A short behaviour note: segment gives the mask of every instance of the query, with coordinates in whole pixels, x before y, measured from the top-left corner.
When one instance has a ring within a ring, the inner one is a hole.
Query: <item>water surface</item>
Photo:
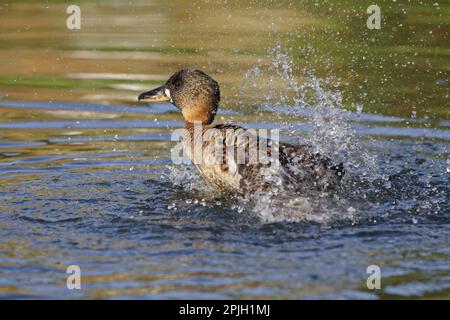
[[[380,4],[385,18],[381,32],[365,30],[365,0],[356,5],[348,1],[287,3],[243,2],[200,2],[196,3],[147,1],[79,1],[84,19],[80,32],[65,29],[65,2],[0,1],[0,298],[135,298],[158,299],[273,298],[278,299],[323,298],[383,299],[388,298],[450,298],[450,164],[449,71],[450,51],[448,39],[450,5],[442,3],[409,4],[408,0]],[[313,143],[317,148],[343,161],[350,170],[340,190],[330,194],[300,195],[270,199],[257,194],[254,203],[221,197],[205,187],[192,165],[175,166],[170,159],[171,133],[183,125],[182,118],[171,104],[140,105],[135,101],[138,94],[159,84],[181,66],[202,68],[221,83],[223,100],[217,121],[230,121],[252,128],[280,129],[284,140]],[[82,269],[82,291],[66,289],[66,268],[74,263]],[[382,272],[382,289],[373,291],[366,287],[368,265],[378,265]]]

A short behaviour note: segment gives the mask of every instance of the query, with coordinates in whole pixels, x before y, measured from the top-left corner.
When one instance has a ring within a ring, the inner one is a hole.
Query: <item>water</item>
[[[408,36],[410,47],[391,47],[406,35],[373,36],[383,45],[357,46],[358,38],[346,39],[356,31],[339,28],[339,24],[323,27],[322,14],[312,3],[304,2],[306,13],[288,8],[254,3],[249,8],[235,4],[218,10],[215,3],[199,3],[200,8],[168,8],[190,23],[173,23],[165,13],[136,20],[153,4],[136,1],[131,5],[101,3],[102,20],[93,19],[96,8],[84,2],[83,12],[90,15],[81,33],[67,35],[56,26],[58,12],[65,12],[61,4],[43,6],[33,3],[1,5],[2,25],[0,96],[0,288],[0,298],[172,298],[187,299],[242,298],[349,298],[372,299],[397,298],[450,298],[450,182],[448,92],[447,50],[439,41],[447,27],[433,8],[411,7],[425,13],[429,25],[420,25],[421,14],[408,15],[402,23],[420,27]],[[221,82],[224,99],[217,122],[232,121],[249,128],[282,129],[282,139],[292,142],[307,141],[320,151],[344,162],[348,170],[341,189],[327,193],[255,195],[252,202],[221,197],[206,187],[192,165],[174,166],[170,159],[171,133],[184,123],[174,107],[167,104],[138,105],[135,101],[138,93],[160,83],[169,73],[163,64],[171,70],[186,65],[204,68]],[[244,42],[229,41],[227,32],[216,34],[208,19],[199,19],[200,14],[215,12]],[[66,290],[66,267],[79,264],[82,272],[82,290]],[[368,265],[379,265],[382,273],[382,290],[369,290],[366,285]],[[411,79],[399,79],[401,73],[390,72],[402,52],[412,58],[405,68]],[[338,38],[331,56],[323,34],[310,31],[321,28]],[[424,38],[430,52],[414,41],[431,27],[435,36]],[[42,13],[30,19],[30,28],[18,24],[34,9]],[[150,36],[138,28],[152,29],[152,44],[142,48]],[[361,63],[363,55],[383,70]],[[191,35],[191,49],[182,38]],[[349,77],[342,64],[353,67]],[[397,7],[387,7],[387,18]],[[441,5],[440,12],[447,12],[449,6]],[[345,21],[354,26],[357,22],[350,18]],[[14,56],[9,48],[20,48]],[[262,18],[250,15],[255,9]],[[95,26],[98,33],[87,34]],[[112,33],[108,23],[116,24]],[[378,88],[380,78],[387,80]],[[241,21],[243,13],[250,20]]]
[[[166,123],[140,120],[145,126],[136,126],[136,120],[100,120],[20,122],[6,121],[1,124],[1,149],[0,176],[2,181],[0,203],[2,215],[0,273],[2,298],[49,298],[70,297],[109,298],[332,298],[449,297],[449,237],[450,221],[448,167],[448,128],[441,129],[447,136],[418,138],[409,135],[409,128],[402,129],[380,119],[378,125],[384,128],[373,139],[373,124],[368,125],[363,112],[355,123],[362,149],[378,156],[379,170],[388,177],[390,187],[366,184],[355,176],[348,180],[340,196],[345,205],[331,205],[330,211],[315,214],[297,223],[264,221],[238,201],[220,198],[206,189],[190,167],[173,168],[170,159],[170,131],[180,125],[179,120]],[[380,265],[383,273],[383,290],[374,292],[365,289],[366,267],[372,264]],[[72,264],[81,265],[83,290],[76,292],[65,289],[65,269]],[[4,103],[1,110],[18,114],[32,110],[43,110],[43,103],[13,104]],[[161,117],[169,110],[162,105],[152,110],[151,116]],[[101,118],[102,106],[90,105],[89,110]],[[304,203],[293,203],[290,212],[304,208]],[[71,112],[83,112],[85,106],[74,104]],[[24,128],[33,134],[25,141],[22,136]],[[241,122],[253,126],[244,116],[234,116]],[[175,170],[177,180],[168,177]],[[131,111],[125,106],[122,111],[130,115]],[[55,105],[48,104],[48,113]]]

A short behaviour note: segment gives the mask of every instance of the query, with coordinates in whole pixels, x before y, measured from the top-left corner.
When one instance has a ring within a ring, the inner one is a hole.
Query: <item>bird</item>
[[[173,74],[163,85],[149,91],[141,93],[138,97],[138,101],[155,102],[170,102],[181,112],[185,121],[183,130],[182,149],[185,153],[194,163],[207,184],[214,190],[222,194],[235,194],[247,197],[258,191],[271,191],[286,188],[292,189],[298,192],[306,192],[312,190],[331,190],[339,184],[345,173],[344,164],[333,165],[330,159],[315,152],[311,146],[305,145],[295,145],[260,136],[252,130],[233,124],[213,123],[219,106],[220,98],[220,90],[218,82],[201,70],[195,69],[181,69]]]

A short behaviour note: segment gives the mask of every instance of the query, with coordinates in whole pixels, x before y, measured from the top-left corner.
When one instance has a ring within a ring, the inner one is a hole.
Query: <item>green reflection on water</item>
[[[239,94],[244,73],[261,59],[261,66],[269,66],[270,60],[267,50],[278,44],[293,57],[295,76],[301,79],[306,65],[321,78],[336,77],[339,81],[339,88],[344,94],[344,107],[352,109],[355,103],[363,103],[364,111],[406,117],[414,116],[438,119],[449,119],[449,96],[450,48],[448,38],[450,27],[450,4],[425,1],[421,3],[379,1],[383,21],[381,30],[366,29],[367,8],[371,1],[342,1],[297,1],[277,3],[242,1],[186,3],[182,1],[163,2],[157,1],[97,2],[79,1],[82,12],[82,30],[70,31],[65,28],[65,2],[41,3],[37,1],[1,2],[0,41],[0,94],[8,100],[75,100],[92,101],[93,97],[83,90],[111,96],[107,103],[115,103],[121,100],[132,102],[137,89],[116,88],[116,94],[111,94],[110,79],[70,79],[70,73],[123,74],[132,75],[120,83],[133,82],[132,74],[158,75],[155,81],[145,82],[151,86],[181,67],[201,68],[210,73],[222,83],[223,105],[230,108],[257,103],[254,98]],[[57,90],[77,89],[77,93],[66,96]],[[48,87],[55,90],[40,90]]]

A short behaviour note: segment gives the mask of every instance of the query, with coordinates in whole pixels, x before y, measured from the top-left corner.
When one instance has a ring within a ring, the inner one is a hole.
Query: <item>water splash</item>
[[[245,95],[253,91],[255,95],[253,100],[258,101],[257,108],[265,111],[269,110],[276,115],[282,115],[281,110],[286,114],[294,115],[304,114],[305,109],[310,112],[310,116],[306,119],[312,126],[312,130],[303,139],[295,142],[312,146],[314,151],[327,156],[337,162],[343,162],[348,171],[367,177],[374,178],[377,166],[374,158],[362,151],[357,142],[353,131],[344,118],[346,113],[342,108],[342,94],[338,91],[330,91],[324,88],[329,85],[333,79],[323,80],[314,76],[313,70],[303,70],[304,79],[300,81],[295,75],[295,66],[288,52],[282,50],[279,44],[267,51],[271,61],[267,66],[260,61],[244,75],[241,95]],[[281,186],[279,173],[275,172],[266,176],[275,185],[280,186],[270,191],[258,192],[253,194],[251,198],[242,199],[231,208],[240,213],[244,210],[257,216],[264,222],[289,221],[299,221],[306,220],[324,224],[337,219],[345,219],[354,220],[356,210],[348,203],[347,199],[336,193],[321,192],[310,196],[289,191]],[[164,178],[172,182],[174,186],[182,188],[187,191],[205,191],[205,184],[193,166],[168,166]],[[289,122],[283,123],[280,118],[280,123],[291,135],[295,133]]]
[[[259,102],[258,109],[271,112],[279,118],[282,126],[288,130],[290,136],[294,136],[297,143],[310,145],[315,152],[326,156],[336,163],[343,163],[347,173],[343,181],[343,187],[340,193],[317,193],[312,196],[285,193],[287,192],[261,193],[254,196],[252,211],[268,222],[285,220],[292,221],[308,220],[323,223],[327,223],[340,219],[356,220],[359,209],[350,199],[349,194],[360,199],[366,199],[369,193],[377,192],[373,188],[373,182],[377,181],[389,189],[388,177],[379,172],[376,157],[361,147],[354,130],[348,122],[349,114],[343,107],[343,95],[338,89],[340,84],[338,80],[332,77],[321,79],[316,76],[314,68],[306,67],[297,71],[289,50],[285,50],[278,44],[267,51],[271,61],[267,64],[260,60],[255,66],[246,72],[243,78],[241,94],[250,95],[252,100]],[[293,128],[294,122],[282,119],[297,117],[304,117],[311,129],[306,135],[300,138]],[[314,48],[305,47],[302,56],[314,56]],[[358,104],[357,109],[361,113],[363,108],[362,104]],[[363,184],[367,188],[359,188]],[[266,93],[261,98],[261,92]],[[345,197],[342,190],[345,190]]]
[[[256,216],[261,222],[304,221],[327,226],[338,224],[353,224],[362,221],[379,221],[397,209],[387,210],[383,203],[392,201],[399,204],[399,211],[408,206],[407,199],[399,199],[398,193],[420,196],[425,190],[408,190],[398,185],[395,175],[387,176],[378,164],[378,157],[384,154],[378,151],[376,155],[367,150],[366,145],[377,141],[359,141],[349,121],[351,117],[344,107],[343,94],[339,89],[339,80],[332,77],[321,79],[315,75],[314,69],[306,68],[298,70],[292,59],[289,50],[284,50],[278,45],[268,51],[270,62],[260,60],[244,74],[241,95],[253,95],[252,100],[257,102],[252,106],[261,112],[270,111],[278,120],[276,124],[298,144],[308,144],[317,152],[330,158],[335,163],[343,162],[347,172],[338,190],[300,193],[280,188],[267,192],[257,192],[248,199],[238,199],[229,207],[238,214]],[[198,191],[207,192],[205,184],[193,166],[169,166],[167,180],[187,191]],[[311,130],[302,135],[294,130],[293,118],[306,121]],[[359,116],[363,113],[364,106],[360,103],[355,106]],[[424,209],[435,212],[442,206],[440,202],[430,209]],[[277,182],[280,178],[275,174],[267,177]],[[302,55],[309,55],[314,49],[306,48],[310,53]],[[413,174],[411,179],[417,179]],[[445,190],[438,191],[444,194]]]
[[[261,60],[244,75],[241,94],[256,94],[267,93],[263,97],[263,103],[258,106],[260,110],[269,111],[279,116],[294,116],[298,117],[307,115],[305,121],[311,126],[311,130],[298,143],[311,145],[316,152],[325,155],[338,162],[343,162],[346,168],[358,175],[366,176],[370,180],[386,178],[379,174],[375,156],[362,149],[354,131],[348,122],[349,112],[344,109],[342,93],[338,89],[340,84],[338,80],[331,76],[327,79],[321,79],[316,76],[314,68],[306,67],[294,73],[295,65],[287,50],[285,50],[278,44],[267,51],[271,61],[267,67]],[[282,126],[288,129],[290,135],[296,135],[292,122],[285,122]],[[314,48],[306,47],[302,55],[311,57],[314,53]],[[252,100],[261,101],[261,97],[252,96]],[[362,110],[363,106],[359,102],[357,109]],[[303,78],[296,76],[298,72]],[[335,90],[327,89],[331,87]]]
[[[176,165],[170,164],[165,167],[165,170],[161,174],[161,179],[164,181],[170,181],[174,187],[182,189],[188,192],[196,192],[194,191],[207,192],[211,190],[200,175],[197,169],[192,165],[188,164]]]

